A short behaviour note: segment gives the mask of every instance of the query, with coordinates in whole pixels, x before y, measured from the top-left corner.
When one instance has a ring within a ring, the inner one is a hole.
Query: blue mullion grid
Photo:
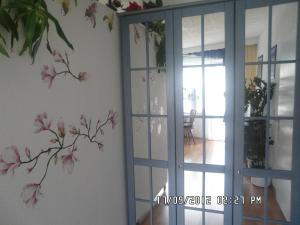
[[[146,48],[146,64],[147,90],[147,107],[148,115],[147,119],[148,123],[148,157],[151,161],[152,156],[151,155],[151,120],[150,113],[151,115],[150,102],[150,83],[149,79],[150,75],[149,64],[149,45],[148,26],[148,22],[146,22],[145,30]],[[149,175],[150,183],[149,181],[150,187],[150,197],[151,201],[153,200],[152,175],[152,167],[149,167]],[[150,224],[153,225],[153,208],[151,203],[150,218]]]
[[[204,42],[204,14],[202,14],[201,17],[201,48],[202,56],[201,61],[202,59],[202,115],[203,115],[202,119],[203,139],[204,139],[203,144],[203,153],[202,151],[203,157],[203,164],[207,163],[206,162],[206,141],[205,118],[205,68],[203,65],[205,64],[204,57]],[[202,172],[202,195],[205,196],[205,172]],[[202,224],[205,225],[205,204],[202,204],[203,209],[202,214]]]
[[[220,214],[224,215],[224,211],[210,209],[198,208],[188,206],[184,206],[184,209],[196,211],[200,211],[204,213],[213,213]]]
[[[148,69],[145,67],[134,67],[129,70],[134,71],[144,71]],[[166,67],[148,67],[149,70],[161,70],[166,69]]]
[[[270,4],[269,8],[268,19],[268,66],[267,87],[267,115],[266,128],[265,155],[265,169],[269,169],[269,148],[270,118],[270,107],[271,109],[270,103],[271,105],[270,101],[271,87],[270,89],[271,81],[271,55],[272,35],[272,7]],[[265,178],[264,183],[264,225],[268,225],[268,204],[268,182],[269,178]]]

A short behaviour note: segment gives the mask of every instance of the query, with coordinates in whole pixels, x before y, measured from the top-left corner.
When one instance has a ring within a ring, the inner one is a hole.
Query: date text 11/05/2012
[[[227,205],[231,204],[236,205],[242,204],[242,205],[246,204],[255,205],[262,204],[262,197],[260,196],[247,196],[246,198],[243,196],[157,196],[156,200],[157,204],[161,204],[170,205],[172,204],[177,205],[210,205],[214,204],[221,205]]]

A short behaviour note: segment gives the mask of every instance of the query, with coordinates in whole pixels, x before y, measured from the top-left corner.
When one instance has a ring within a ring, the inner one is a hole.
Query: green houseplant
[[[245,154],[247,157],[247,166],[251,168],[265,168],[265,151],[266,135],[267,121],[264,119],[245,119]],[[245,112],[250,109],[250,117],[263,117],[264,112],[268,97],[268,84],[260,78],[256,77],[250,82],[249,86],[245,85],[245,101],[244,110]],[[270,90],[270,99],[272,99],[274,92],[275,83],[271,83]]]
[[[63,31],[58,21],[48,10],[45,0],[10,0],[2,1],[0,0],[0,53],[8,57],[9,57],[7,49],[7,36],[10,35],[11,39],[10,43],[10,47],[13,48],[14,46],[14,41],[19,41],[19,37],[22,36],[24,41],[23,46],[18,55],[22,55],[27,50],[34,63],[35,56],[41,44],[44,35],[46,32],[47,42],[47,49],[52,52],[48,36],[50,25],[49,27],[51,21],[54,25],[58,35],[67,45],[69,47],[73,50],[73,45],[69,41]]]

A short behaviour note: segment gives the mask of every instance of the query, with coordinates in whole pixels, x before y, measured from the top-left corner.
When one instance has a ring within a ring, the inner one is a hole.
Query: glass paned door
[[[170,12],[160,12],[145,16],[134,16],[122,22],[122,31],[124,79],[125,111],[127,171],[128,187],[128,200],[129,224],[150,225],[170,225],[175,224],[175,205],[162,204],[164,199],[175,195],[174,189],[175,171],[174,167],[175,163],[174,146],[174,130],[173,126],[174,114],[173,104],[174,97],[172,94],[174,86],[171,55],[172,47],[172,24]]]
[[[142,13],[125,14],[120,17],[122,32],[122,54],[124,98],[124,113],[129,225],[271,225],[275,224],[298,225],[300,220],[299,208],[300,204],[300,153],[297,149],[300,144],[300,75],[299,58],[300,54],[299,1],[293,0],[240,0],[205,4],[197,3],[193,6],[159,9]]]
[[[295,136],[297,131],[295,108],[297,103],[296,87],[298,82],[296,78],[297,64],[296,56],[299,43],[299,29],[299,1],[240,1],[237,5],[237,17],[239,21],[236,35],[240,37],[236,43],[236,47],[244,50],[237,52],[237,94],[236,98],[237,106],[236,113],[238,122],[236,126],[236,148],[244,150],[236,152],[236,165],[235,172],[236,178],[235,193],[244,196],[244,202],[235,208],[235,223],[244,225],[253,224],[267,225],[272,224],[298,224],[293,208],[300,208],[296,201],[292,199],[296,197],[294,188],[299,180],[293,173],[299,165],[294,164],[296,156],[296,140]]]
[[[232,160],[233,148],[232,143],[233,79],[233,35],[233,3],[220,3],[207,6],[202,6],[177,10],[174,19],[175,66],[176,98],[176,126],[177,182],[177,196],[183,196],[184,203],[177,206],[177,224],[190,225],[218,225],[231,224],[231,204],[222,204],[227,196],[231,196],[232,180]]]

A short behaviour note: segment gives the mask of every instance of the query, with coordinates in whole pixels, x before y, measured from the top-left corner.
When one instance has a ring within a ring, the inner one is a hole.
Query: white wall
[[[113,225],[125,225],[127,221],[126,216],[124,159],[123,154],[122,127],[120,59],[119,33],[118,21],[115,21],[113,32],[109,32],[106,23],[102,23],[102,16],[111,12],[108,8],[99,5],[97,15],[97,25],[94,30],[84,16],[85,8],[91,3],[79,1],[79,6],[72,8],[67,16],[63,17],[61,13],[61,7],[52,1],[47,1],[50,9],[58,18],[67,35],[74,45],[76,51],[72,52],[51,32],[50,38],[54,47],[59,50],[69,52],[72,70],[77,72],[85,71],[90,74],[90,79],[82,83],[70,78],[59,78],[54,81],[52,89],[48,89],[47,84],[42,82],[40,74],[44,64],[52,65],[53,61],[51,56],[47,51],[43,42],[33,66],[28,56],[19,57],[13,54],[10,60],[0,56],[0,149],[15,144],[23,150],[25,146],[31,147],[32,154],[39,152],[41,148],[48,144],[49,136],[41,134],[34,134],[33,120],[38,113],[45,112],[54,120],[63,118],[66,124],[73,124],[79,127],[79,118],[82,113],[95,120],[105,118],[109,109],[113,109],[119,113],[118,125],[115,130],[107,129],[103,138],[104,152],[99,152],[97,148],[86,141],[81,141],[78,146],[79,150],[76,154],[79,160],[75,165],[73,173],[69,175],[63,171],[61,164],[56,166],[50,165],[49,173],[42,188],[43,196],[34,208],[26,207],[20,196],[20,192],[25,184],[38,181],[43,171],[43,164],[39,164],[37,170],[28,176],[25,168],[17,168],[15,176],[0,176],[0,225],[98,225],[102,224]]]

